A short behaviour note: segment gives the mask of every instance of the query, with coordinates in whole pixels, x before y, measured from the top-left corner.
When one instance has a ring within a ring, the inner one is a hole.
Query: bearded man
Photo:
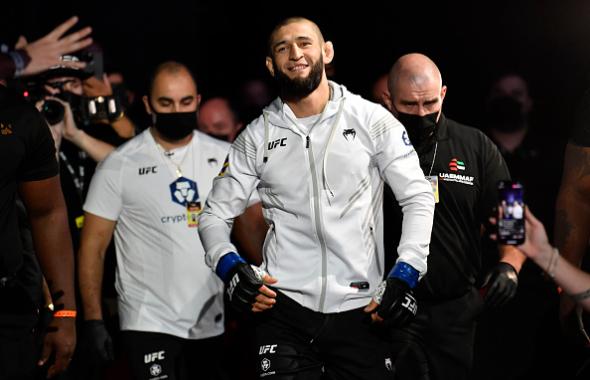
[[[232,145],[222,173],[216,178],[200,219],[199,232],[206,251],[206,262],[227,285],[231,303],[255,315],[259,377],[276,379],[385,379],[391,377],[393,369],[388,346],[383,340],[382,321],[402,325],[415,315],[417,305],[411,291],[425,273],[433,218],[434,200],[430,185],[421,172],[418,158],[403,126],[384,108],[349,92],[346,88],[327,79],[324,66],[332,61],[335,52],[332,43],[325,41],[317,24],[303,18],[289,18],[278,24],[271,33],[266,66],[278,85],[280,95],[240,135]],[[258,190],[266,222],[270,227],[266,234],[261,267],[248,265],[229,240],[232,220],[245,209],[249,195],[254,189]],[[384,278],[382,198],[384,179],[390,185],[404,212],[403,231],[398,250],[399,258],[392,272]]]

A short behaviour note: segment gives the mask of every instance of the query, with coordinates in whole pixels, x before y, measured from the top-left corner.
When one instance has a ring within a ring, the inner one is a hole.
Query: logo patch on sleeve
[[[218,175],[219,177],[223,177],[225,174],[229,166],[229,155],[227,155],[225,160],[221,169]]]

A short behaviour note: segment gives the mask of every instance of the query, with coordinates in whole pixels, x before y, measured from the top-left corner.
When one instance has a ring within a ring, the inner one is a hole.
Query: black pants
[[[219,379],[220,368],[222,353],[222,336],[198,340],[184,339],[166,334],[151,332],[129,331],[122,331],[122,338],[129,360],[131,370],[135,380],[186,380],[191,379],[208,380]]]
[[[0,313],[0,379],[5,380],[17,380],[32,379],[37,375],[39,370],[36,365],[39,350],[38,339],[34,330],[37,320],[36,313],[22,314],[12,314],[14,315]]]
[[[359,309],[338,313],[324,314],[305,308],[283,294],[278,293],[277,302],[273,308],[259,314],[256,320],[257,365],[259,377],[277,380],[314,380],[319,379],[342,380],[354,379],[363,380],[375,380],[391,378],[392,360],[388,354],[389,346],[384,338],[386,334],[380,325],[371,324],[369,316]]]
[[[406,327],[392,330],[392,350],[395,354],[394,362],[395,372],[395,379],[406,380],[443,380],[448,379],[459,380],[468,378],[472,365],[475,330],[476,324],[475,320],[482,307],[481,298],[477,290],[473,289],[465,295],[451,301],[435,304],[430,304],[418,301],[418,312],[416,318]]]

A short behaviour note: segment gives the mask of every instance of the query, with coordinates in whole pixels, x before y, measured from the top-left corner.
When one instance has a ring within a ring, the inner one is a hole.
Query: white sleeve
[[[254,188],[249,198],[247,205],[247,207],[249,207],[261,202],[261,200],[259,196],[258,190],[255,188]],[[255,187],[258,185],[256,183],[256,185]]]
[[[112,221],[117,221],[122,209],[122,191],[121,174],[124,166],[122,157],[114,152],[98,165],[90,183],[89,190],[83,208],[87,212]]]
[[[220,173],[213,181],[213,187],[207,198],[199,220],[199,234],[206,253],[205,260],[208,266],[215,270],[219,259],[228,252],[237,252],[236,248],[230,241],[231,228],[234,218],[242,214],[247,206],[257,197],[256,187],[258,180],[255,167],[257,150],[249,133],[249,129],[245,129],[238,137],[232,145]]]
[[[398,121],[384,108],[380,107],[373,113],[370,132],[376,151],[376,161],[382,176],[391,188],[403,212],[402,232],[398,249],[398,260],[407,263],[419,271],[421,277],[427,272],[427,259],[432,229],[435,203],[431,185],[425,178],[419,163],[418,156],[410,142],[405,129],[402,124]]]

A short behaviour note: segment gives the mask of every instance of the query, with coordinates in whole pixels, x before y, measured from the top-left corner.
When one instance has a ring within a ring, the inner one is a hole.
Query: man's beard
[[[296,100],[304,98],[315,90],[319,85],[322,79],[324,70],[323,57],[320,56],[317,62],[311,66],[310,74],[304,78],[300,78],[292,79],[290,78],[278,68],[273,59],[274,79],[278,86],[281,97],[286,100]]]

